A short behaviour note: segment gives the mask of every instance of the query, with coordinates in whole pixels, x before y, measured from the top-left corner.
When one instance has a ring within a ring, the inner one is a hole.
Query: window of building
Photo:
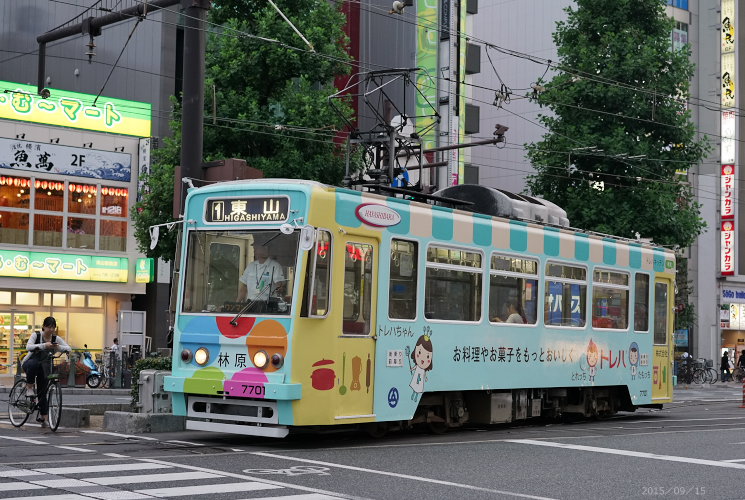
[[[99,295],[89,295],[88,298],[88,307],[93,308],[102,308],[103,306],[103,297]]]
[[[611,329],[628,329],[629,274],[606,270],[595,269],[593,275],[592,327],[596,328]]]
[[[535,324],[537,320],[538,288],[538,260],[501,255],[492,255],[490,272],[489,307],[489,317],[492,322],[502,323]]]
[[[432,319],[459,321],[479,321],[481,317],[482,287],[482,255],[477,252],[459,249],[432,246],[427,249],[427,258],[425,296],[425,318]]]
[[[672,32],[672,47],[673,51],[677,51],[681,49],[688,44],[688,24],[680,22],[676,22]]]
[[[70,297],[70,307],[84,307],[86,306],[85,302],[86,296],[81,294],[71,294]]]
[[[128,189],[94,184],[86,184],[38,178],[0,176],[0,244],[29,245],[29,236],[32,232],[31,244],[37,246],[60,247],[125,252],[127,243]]]
[[[393,319],[415,319],[416,315],[418,245],[416,242],[393,239],[391,243],[389,300],[389,317]]]
[[[15,299],[16,305],[28,305],[37,306],[39,303],[39,294],[35,292],[22,292],[18,291],[20,292],[16,292],[16,296]]]
[[[649,328],[649,275],[645,274],[636,274],[635,279],[634,317],[634,330],[640,332],[648,332]]]
[[[310,253],[305,282],[305,292],[300,315],[307,317],[325,317],[329,311],[329,297],[331,273],[331,234],[323,229],[316,232],[316,244],[314,253]]]
[[[43,306],[66,307],[66,294],[62,293],[43,293]]]
[[[343,297],[343,326],[342,330],[344,334],[359,335],[368,335],[370,331],[372,283],[373,257],[373,249],[372,245],[350,241],[346,243]]]
[[[573,327],[584,327],[586,323],[586,276],[587,272],[585,268],[550,262],[546,264],[544,319],[545,325]]]
[[[11,304],[12,296],[12,292],[8,291],[0,291],[0,304],[5,305],[9,305]]]

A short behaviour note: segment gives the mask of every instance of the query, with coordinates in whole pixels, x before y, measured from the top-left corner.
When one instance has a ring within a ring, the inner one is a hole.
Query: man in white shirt
[[[273,292],[277,291],[282,285],[285,279],[283,273],[281,265],[277,262],[269,257],[269,251],[266,246],[258,245],[254,245],[254,252],[255,260],[248,265],[239,279],[239,289],[237,301],[254,300],[267,300]]]

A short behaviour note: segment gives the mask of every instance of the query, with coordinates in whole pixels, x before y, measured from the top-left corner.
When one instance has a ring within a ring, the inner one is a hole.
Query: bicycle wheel
[[[12,425],[16,427],[22,426],[27,420],[32,411],[34,406],[26,396],[26,383],[25,379],[20,379],[13,387],[9,395],[8,406],[9,419]]]
[[[702,384],[704,380],[704,370],[700,369],[696,369],[693,374],[693,383],[698,384]]]
[[[48,417],[48,423],[51,431],[56,431],[60,422],[62,410],[62,394],[58,383],[56,382],[50,382],[47,392],[48,402],[48,408],[49,412]]]
[[[711,377],[710,384],[714,384],[714,383],[718,382],[719,376],[718,371],[712,368],[708,368],[707,371]]]
[[[100,387],[105,389],[110,387],[110,380],[107,376],[103,376],[100,383]]]

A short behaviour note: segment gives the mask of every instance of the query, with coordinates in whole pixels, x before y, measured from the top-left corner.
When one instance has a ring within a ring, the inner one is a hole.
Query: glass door
[[[33,312],[0,311],[0,374],[11,375],[16,374],[16,360],[26,354],[26,346],[29,336],[34,332],[35,316]]]

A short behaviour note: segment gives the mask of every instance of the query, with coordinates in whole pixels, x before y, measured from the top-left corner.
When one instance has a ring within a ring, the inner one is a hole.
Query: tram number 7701
[[[245,384],[241,384],[243,390],[243,395],[264,396],[265,394],[265,387],[262,385]]]

